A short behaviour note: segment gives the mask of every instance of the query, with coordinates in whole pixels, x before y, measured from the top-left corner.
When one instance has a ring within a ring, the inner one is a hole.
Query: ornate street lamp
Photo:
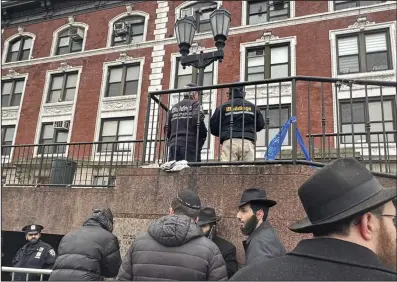
[[[215,46],[219,49],[217,50],[223,50],[229,31],[231,18],[231,14],[226,10],[222,8],[215,10],[210,14],[210,22],[215,42]]]
[[[195,32],[197,30],[195,22],[193,17],[189,17],[185,16],[184,18],[180,19],[177,20],[175,24],[175,30],[176,36],[180,50],[180,54],[181,53],[183,57],[189,54],[189,50],[192,44]]]

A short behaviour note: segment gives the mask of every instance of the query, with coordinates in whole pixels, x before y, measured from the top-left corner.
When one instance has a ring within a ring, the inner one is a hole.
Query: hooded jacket
[[[254,142],[256,141],[256,133],[262,130],[265,125],[264,119],[262,114],[254,104],[244,99],[244,95],[241,89],[234,89],[231,99],[217,108],[210,120],[210,129],[212,134],[219,137],[221,143],[232,138],[245,139]]]
[[[206,281],[227,280],[227,272],[224,260],[217,246],[209,239],[205,237],[202,231],[190,217],[183,215],[170,215],[160,218],[149,226],[148,232],[138,236],[130,248],[126,257],[120,269],[117,280],[173,280]]]
[[[60,243],[58,251],[59,255],[55,263],[52,274],[50,276],[49,280],[54,281],[64,281],[68,280],[81,281],[93,281],[104,280],[103,277],[109,278],[116,277],[121,264],[121,260],[118,240],[116,236],[111,233],[113,229],[113,219],[111,213],[103,212],[99,211],[85,221],[82,227],[65,235]]]

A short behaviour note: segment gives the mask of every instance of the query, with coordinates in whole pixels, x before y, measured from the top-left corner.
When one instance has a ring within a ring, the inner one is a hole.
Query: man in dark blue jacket
[[[265,123],[262,115],[258,108],[252,103],[244,99],[243,87],[231,88],[229,94],[229,101],[223,104],[216,109],[210,121],[210,128],[212,134],[219,137],[222,145],[221,160],[224,161],[254,161],[254,144],[256,140],[256,132],[261,131],[264,127]]]

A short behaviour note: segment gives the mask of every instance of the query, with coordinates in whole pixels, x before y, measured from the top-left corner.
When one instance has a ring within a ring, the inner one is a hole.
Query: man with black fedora
[[[290,230],[299,233],[312,233],[314,238],[300,241],[294,250],[282,257],[260,264],[252,264],[234,275],[233,280],[352,280],[397,281],[396,264],[396,204],[397,188],[384,188],[365,166],[353,158],[342,158],[332,162],[311,176],[299,189],[298,194],[306,213],[307,217],[291,225]]]
[[[201,228],[207,238],[211,239],[218,247],[225,261],[228,274],[228,278],[232,277],[238,269],[238,265],[236,255],[236,247],[230,242],[222,238],[217,235],[216,227],[217,223],[221,220],[221,217],[217,216],[214,208],[208,207],[201,209],[199,216],[198,224]]]
[[[178,193],[172,201],[169,215],[160,218],[152,223],[144,234],[137,236],[130,248],[120,268],[117,279],[125,281],[140,280],[160,280],[205,281],[227,280],[227,272],[225,262],[219,249],[211,240],[205,237],[204,233],[197,224],[199,214],[201,207],[201,202],[199,196],[194,192],[190,190],[186,190]]]
[[[47,269],[52,269],[56,259],[56,252],[52,246],[40,240],[41,232],[44,228],[42,225],[34,224],[23,226],[22,230],[25,234],[25,238],[29,242],[19,249],[12,261],[12,267],[24,268]],[[32,274],[28,275],[24,273],[15,273],[14,280],[17,281],[37,281],[40,279],[40,275]]]
[[[239,209],[237,216],[240,222],[240,228],[243,234],[249,237],[243,242],[245,253],[245,266],[259,261],[263,261],[272,258],[284,255],[286,251],[275,230],[267,220],[269,209],[276,205],[276,201],[267,198],[265,190],[256,188],[251,188],[244,191],[239,205]]]

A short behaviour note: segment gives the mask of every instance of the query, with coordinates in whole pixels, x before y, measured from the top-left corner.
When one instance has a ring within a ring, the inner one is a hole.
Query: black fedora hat
[[[214,208],[207,207],[202,209],[201,208],[199,215],[199,219],[197,224],[200,226],[206,225],[207,224],[216,222],[220,220],[222,218],[218,216],[217,216]]]
[[[354,158],[343,158],[334,161],[324,167],[308,179],[299,189],[298,193],[303,206],[307,215],[307,217],[293,224],[289,228],[290,230],[298,233],[311,233],[318,227],[327,225],[365,213],[393,199],[397,196],[397,188],[384,188],[366,167]]]
[[[249,188],[251,189],[247,189],[243,192],[242,197],[240,201],[239,206],[240,207],[252,201],[258,202],[262,202],[269,207],[276,206],[277,202],[273,200],[271,200],[267,198],[265,190],[256,188]]]

